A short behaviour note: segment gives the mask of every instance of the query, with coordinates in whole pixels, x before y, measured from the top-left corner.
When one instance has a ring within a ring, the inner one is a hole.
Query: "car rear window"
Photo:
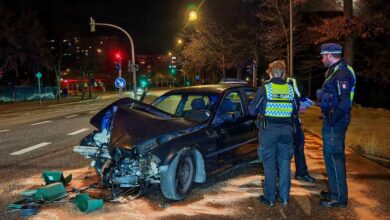
[[[182,98],[182,95],[171,95],[166,97],[159,102],[154,103],[153,106],[165,112],[175,115],[176,110]]]

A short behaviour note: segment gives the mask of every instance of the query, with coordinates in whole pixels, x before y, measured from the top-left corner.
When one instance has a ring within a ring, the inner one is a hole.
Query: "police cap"
[[[321,56],[323,54],[341,54],[343,50],[343,47],[341,45],[334,43],[325,43],[327,44],[322,44],[321,47],[321,54],[320,52]]]

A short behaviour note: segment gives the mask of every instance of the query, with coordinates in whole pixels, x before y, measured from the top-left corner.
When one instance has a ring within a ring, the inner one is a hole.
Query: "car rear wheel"
[[[195,175],[195,169],[193,156],[190,151],[185,151],[176,156],[173,160],[169,166],[168,170],[161,175],[161,189],[164,196],[169,199],[174,200],[181,200],[187,196],[191,190]]]

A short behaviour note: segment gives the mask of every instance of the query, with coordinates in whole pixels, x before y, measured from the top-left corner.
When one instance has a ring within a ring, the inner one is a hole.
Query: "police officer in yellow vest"
[[[351,111],[356,81],[354,70],[349,66],[345,62],[341,57],[343,49],[341,45],[333,43],[328,43],[321,46],[322,63],[328,69],[325,75],[325,81],[322,88],[317,91],[317,98],[323,114],[323,126],[322,130],[323,144],[323,151],[326,170],[328,177],[328,191],[322,191],[320,195],[324,198],[320,200],[320,206],[333,207],[346,207],[348,203],[348,193],[346,177],[345,139],[345,135],[351,118]]]
[[[285,70],[285,61],[278,60],[271,63],[267,72],[270,74],[270,81],[258,89],[257,93],[249,106],[249,111],[251,115],[257,115],[259,123],[259,136],[261,148],[261,155],[263,163],[265,177],[264,184],[264,194],[260,198],[260,202],[272,207],[277,199],[284,205],[288,205],[291,183],[291,173],[290,164],[292,156],[294,152],[293,139],[293,115],[297,115],[297,97],[295,96],[293,87],[284,80]],[[278,187],[279,196],[276,199],[276,187]]]
[[[301,124],[301,120],[297,115],[294,119],[294,126],[293,141],[295,149],[294,150],[294,159],[296,168],[295,177],[296,179],[308,182],[315,182],[315,179],[309,175],[307,166],[304,153],[304,139],[305,139]],[[288,77],[286,81],[293,87],[295,93],[298,98],[302,98],[295,78],[292,78]]]

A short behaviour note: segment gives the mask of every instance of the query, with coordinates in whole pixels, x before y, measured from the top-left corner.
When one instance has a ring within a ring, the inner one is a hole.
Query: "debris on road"
[[[46,184],[49,184],[57,182],[61,182],[65,185],[67,185],[72,179],[72,174],[69,175],[65,178],[64,179],[63,172],[59,171],[45,171],[42,173],[42,177]]]
[[[78,209],[82,212],[88,213],[102,208],[103,206],[103,200],[101,199],[94,199],[89,196],[90,195],[86,193],[82,193],[75,196],[75,203]]]
[[[68,194],[64,185],[68,184],[72,178],[72,174],[64,178],[63,173],[59,171],[44,171],[42,174],[42,179],[45,181],[46,185],[36,189],[32,189],[24,191],[20,193],[22,199],[13,203],[8,206],[8,212],[15,211],[21,211],[22,216],[26,217],[34,215],[38,213],[38,208],[46,202],[53,202],[62,199],[68,195]]]

